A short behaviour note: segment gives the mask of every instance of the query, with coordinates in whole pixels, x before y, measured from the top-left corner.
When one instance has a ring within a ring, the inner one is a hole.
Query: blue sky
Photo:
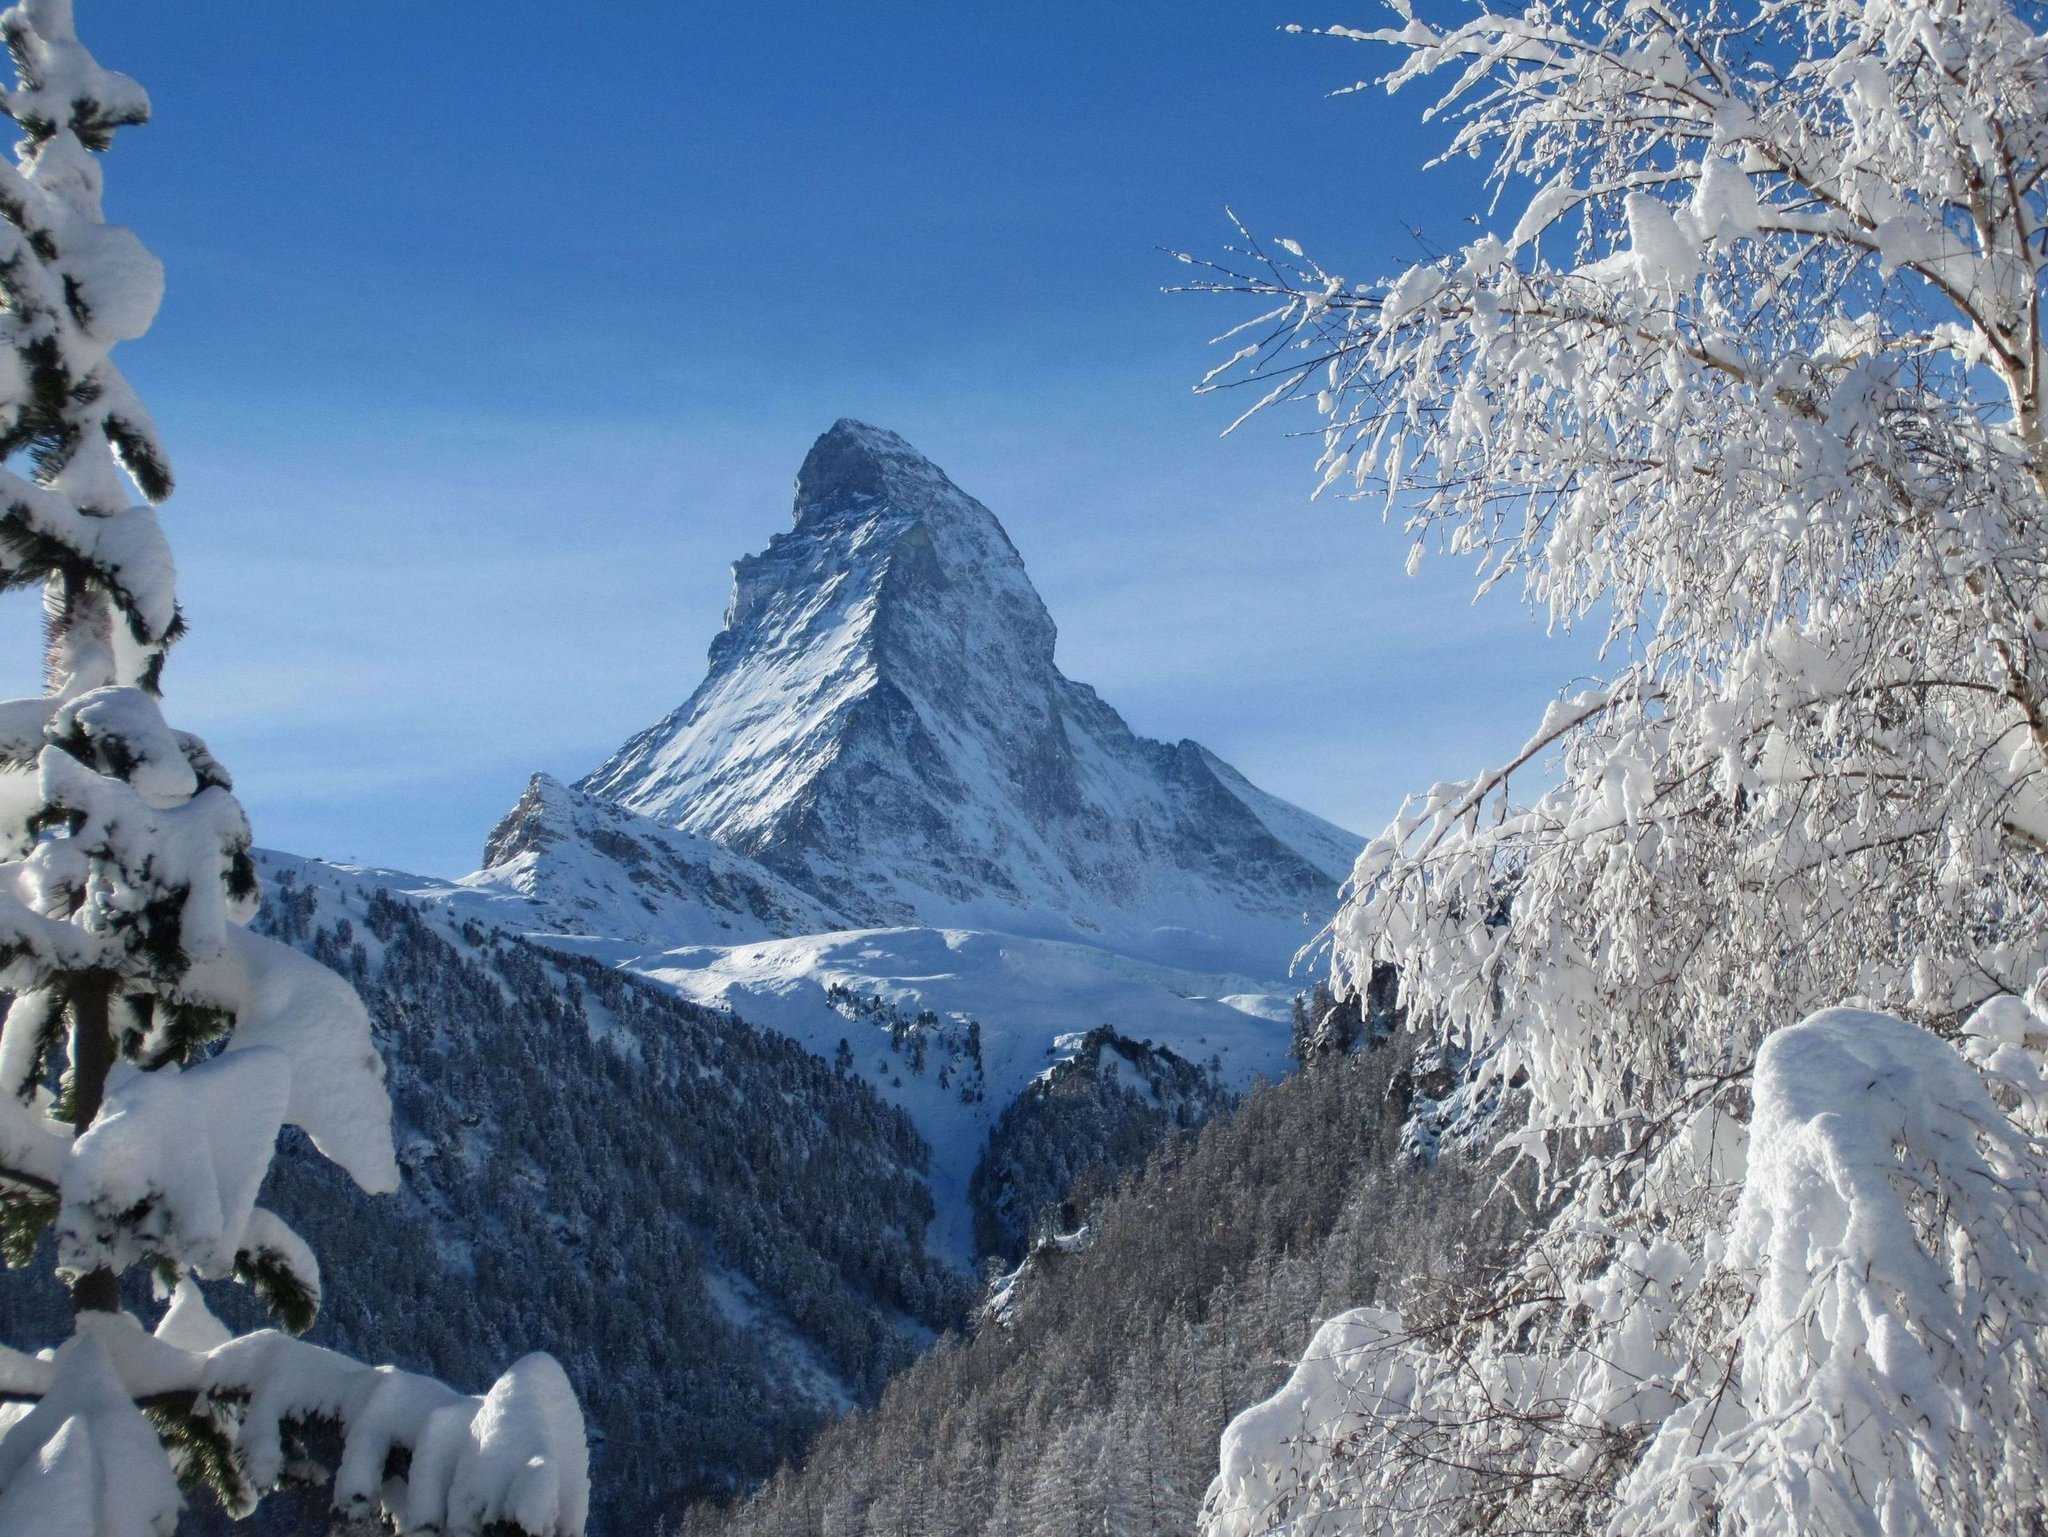
[[[1551,642],[1512,600],[1468,607],[1469,573],[1445,562],[1403,578],[1401,539],[1368,508],[1308,500],[1310,451],[1277,416],[1218,441],[1232,404],[1191,395],[1228,306],[1158,291],[1185,274],[1159,247],[1219,248],[1224,204],[1361,277],[1414,260],[1411,226],[1454,240],[1478,194],[1469,171],[1422,173],[1435,134],[1416,124],[1423,98],[1325,94],[1378,66],[1364,48],[1280,33],[1292,3],[805,6],[363,0],[344,6],[77,0],[81,31],[100,58],[150,87],[158,120],[124,135],[107,161],[109,218],[135,227],[169,267],[169,296],[154,332],[120,354],[171,443],[181,487],[166,512],[193,631],[171,664],[169,710],[230,763],[263,844],[450,875],[473,867],[484,835],[536,768],[572,778],[689,693],[725,603],[729,563],[787,523],[791,477],[811,437],[845,414],[901,431],[1003,518],[1061,628],[1060,661],[1150,735],[1198,738],[1269,788],[1359,830],[1375,830],[1407,789],[1472,770],[1519,742],[1556,687],[1588,664],[1584,645]],[[17,599],[2,640],[34,689],[33,603]]]

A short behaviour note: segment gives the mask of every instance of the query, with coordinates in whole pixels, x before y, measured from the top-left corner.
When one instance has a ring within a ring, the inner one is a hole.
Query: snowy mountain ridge
[[[895,433],[843,419],[817,440],[798,474],[793,527],[735,565],[732,596],[703,681],[680,708],[631,739],[577,787],[625,809],[746,856],[862,927],[921,923],[1074,939],[1176,965],[1278,977],[1324,919],[1362,840],[1259,790],[1200,745],[1142,739],[1091,689],[1066,678],[1054,663],[1056,628],[998,519]]]
[[[617,941],[629,947],[738,942],[848,927],[847,918],[759,864],[707,839],[653,821],[536,773],[523,796],[491,833],[484,849],[484,867],[458,884],[481,896],[528,906],[523,925],[560,935]]]

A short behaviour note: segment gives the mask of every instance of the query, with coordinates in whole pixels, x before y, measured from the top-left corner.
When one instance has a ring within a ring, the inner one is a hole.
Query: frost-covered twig
[[[1394,54],[1390,91],[1436,76],[1446,155],[1487,160],[1502,228],[1401,273],[1358,282],[1311,258],[1212,262],[1194,288],[1250,299],[1257,313],[1233,360],[1200,387],[1254,391],[1253,415],[1299,401],[1317,413],[1316,489],[1377,501],[1426,549],[1473,558],[1482,591],[1515,575],[1553,626],[1601,625],[1610,675],[1560,702],[1511,761],[1410,801],[1361,860],[1330,936],[1338,976],[1354,988],[1392,964],[1409,1022],[1461,1042],[1484,1072],[1527,1089],[1531,1121],[1514,1146],[1541,1159],[1567,1149],[1563,1212],[1513,1272],[1422,1352],[1386,1348],[1422,1418],[1359,1429],[1346,1487],[1374,1484],[1433,1531],[1472,1521],[1576,1530],[1828,1529],[1841,1507],[1792,1502],[1764,1450],[1797,1433],[1803,1457],[1840,1454],[1860,1489],[1898,1488],[1897,1531],[1995,1527],[2048,1456],[2029,1413],[1984,1417],[1942,1451],[1962,1465],[1935,1477],[1906,1431],[1872,1440],[1821,1402],[1762,1406],[1732,1340],[1769,1313],[1725,1248],[1753,1108],[1748,1073],[1769,1076],[1775,1027],[1849,998],[1954,1034],[2040,985],[2048,950],[2048,449],[2039,284],[2048,211],[2048,41],[2004,0],[1576,4],[1427,20],[1396,0],[1393,25],[1331,33]],[[1996,1174],[1902,1147],[1893,1175],[1923,1232],[2035,1231],[2043,1198],[2031,1152]],[[2013,1305],[1983,1369],[2010,1394],[2030,1383],[2041,1318]],[[1685,1474],[1717,1495],[1625,1493],[1687,1414]],[[2001,1044],[2000,1106],[2024,1118],[2041,1029]],[[1778,1480],[1773,1501],[1726,1493],[1748,1476]],[[1969,1122],[1985,1147],[2006,1136],[1993,1121]],[[1404,1456],[1437,1471],[1397,1485]],[[1846,1286],[1831,1262],[1802,1284]]]

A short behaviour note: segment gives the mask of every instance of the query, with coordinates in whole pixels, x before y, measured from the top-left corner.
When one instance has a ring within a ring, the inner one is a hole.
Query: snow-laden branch
[[[123,1314],[93,1319],[47,1359],[0,1355],[0,1396],[17,1404],[0,1433],[0,1511],[34,1511],[37,1531],[108,1537],[148,1537],[174,1523],[181,1500],[150,1417],[220,1435],[244,1486],[233,1513],[248,1514],[261,1490],[312,1476],[304,1448],[312,1431],[331,1425],[340,1430],[340,1461],[332,1470],[334,1509],[344,1517],[388,1519],[400,1533],[477,1534],[499,1524],[542,1537],[582,1530],[589,1501],[588,1460],[580,1411],[558,1364],[544,1354],[523,1358],[484,1395],[462,1395],[433,1380],[387,1367],[369,1367],[273,1330],[230,1338],[188,1281],[154,1336]]]
[[[1726,1239],[1699,1251],[1652,1232],[1616,1232],[1599,1274],[1572,1286],[1568,1302],[1614,1327],[1577,1351],[1538,1355],[1516,1346],[1527,1312],[1504,1314],[1490,1349],[1444,1348],[1442,1333],[1382,1308],[1345,1313],[1326,1324],[1282,1391],[1231,1423],[1204,1516],[1205,1537],[1314,1532],[1319,1537],[1427,1537],[1467,1530],[1472,1511],[1511,1499],[1556,1518],[1591,1489],[1601,1493],[1585,1531],[1974,1532],[2023,1529],[2048,1477],[2039,1457],[1987,1455],[1987,1445],[2040,1446],[2048,1327],[2048,1159],[1956,1047],[1896,1017],[1838,1008],[1771,1036],[1754,1067],[1755,1114],[1746,1132],[1710,1107],[1666,1146],[1664,1175],[1688,1165],[1735,1192]],[[2019,1034],[2010,998],[1988,1008],[1965,1030],[1966,1042]],[[1717,1309],[1737,1319],[1731,1334],[1697,1332]],[[2041,1041],[2048,1022],[2021,1009],[2025,1033]]]
[[[1996,1530],[2017,1485],[2004,1467],[2048,1464],[2041,1428],[2028,1414],[1926,1419],[1873,1450],[1857,1424],[1908,1424],[1902,1376],[1835,1412],[1849,1386],[1819,1374],[1811,1410],[1758,1410],[1758,1442],[1723,1435],[1752,1387],[1727,1341],[1784,1321],[1725,1260],[1738,1171],[1695,1144],[1738,1145],[1781,1051],[1771,1028],[1848,999],[1972,1041],[1989,1037],[1983,1004],[2048,988],[2048,436],[2039,288],[2048,220],[2048,40],[2005,0],[1563,4],[1437,19],[1396,0],[1392,25],[1330,32],[1394,58],[1380,81],[1394,92],[1433,77],[1445,155],[1487,163],[1495,200],[1453,250],[1364,282],[1289,243],[1241,238],[1190,287],[1244,300],[1253,316],[1203,388],[1316,411],[1316,490],[1378,502],[1426,550],[1472,559],[1480,591],[1515,578],[1550,625],[1604,630],[1606,676],[1563,697],[1506,763],[1411,799],[1361,858],[1330,934],[1338,985],[1359,988],[1391,964],[1410,1024],[1452,1038],[1529,1120],[1512,1145],[1543,1162],[1560,1214],[1503,1274],[1378,1352],[1414,1380],[1404,1410],[1332,1451],[1324,1494],[1368,1484],[1417,1529],[1605,1529],[1651,1448],[1678,1469],[1660,1428],[1697,1403],[1685,1468],[1642,1509],[1640,1531],[1828,1529],[1831,1516],[1787,1496],[1789,1450],[1767,1495],[1730,1492],[1797,1419],[1797,1456],[1864,1494],[1891,1477],[1902,1530]],[[1997,1247],[1972,1214],[2032,1233],[2042,1197],[2018,1150],[1948,1089],[1933,1114],[1989,1162],[1977,1168],[1929,1121],[1899,1132],[1931,1150],[1917,1189],[1980,1188],[1955,1240],[1974,1256]],[[2007,1023],[1964,1078],[2031,1131],[2042,1030]],[[2032,1302],[1994,1303],[2006,1352],[1984,1368],[2032,1373],[2043,1320]],[[1941,1300],[1970,1312],[1979,1282],[1954,1271]],[[1948,1374],[1967,1353],[1927,1342]]]

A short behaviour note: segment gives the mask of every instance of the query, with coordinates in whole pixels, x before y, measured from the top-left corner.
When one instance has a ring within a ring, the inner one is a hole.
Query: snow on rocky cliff
[[[747,856],[860,926],[931,924],[1073,939],[1179,966],[1277,977],[1326,918],[1361,840],[1257,789],[1198,744],[1144,740],[1089,688],[1065,678],[1054,663],[1055,626],[997,518],[897,435],[844,419],[815,442],[798,475],[794,527],[736,565],[732,597],[703,682],[679,709],[629,741],[579,787],[636,814]]]
[[[531,905],[518,926],[572,936],[619,941],[631,947],[738,942],[846,927],[845,917],[751,860],[714,842],[649,820],[537,774],[520,800],[494,830],[485,845],[485,867],[460,883],[477,894]]]

